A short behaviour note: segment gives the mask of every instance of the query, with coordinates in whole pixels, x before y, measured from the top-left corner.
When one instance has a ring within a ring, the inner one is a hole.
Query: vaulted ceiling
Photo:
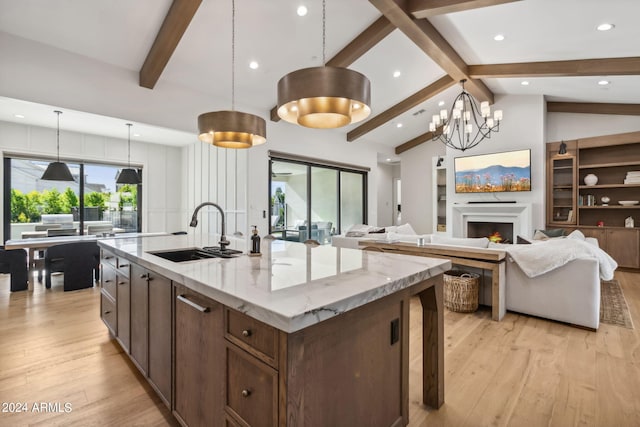
[[[416,0],[327,0],[326,54],[329,65],[346,66],[365,74],[372,84],[372,114],[367,121],[333,131],[355,144],[377,143],[396,148],[396,153],[429,139],[428,118],[439,110],[442,100],[448,106],[459,91],[458,80],[468,78],[467,89],[479,99],[495,100],[504,95],[545,95],[550,111],[569,111],[640,115],[640,28],[635,21],[640,13],[638,0]],[[48,104],[92,113],[89,118],[78,116],[78,126],[87,125],[87,120],[103,120],[104,134],[124,135],[119,119],[134,120],[148,127],[147,138],[155,132],[169,131],[175,143],[191,143],[195,137],[197,114],[231,107],[231,0],[114,0],[107,2],[88,2],[84,0],[0,0],[0,54],[19,47],[51,53],[43,67],[51,63],[51,58],[72,56],[99,67],[129,72],[128,90],[94,89],[102,101],[94,105],[78,99],[88,85],[101,86],[86,76],[88,70],[68,68],[73,81],[66,92],[24,93],[18,89],[29,81],[9,82],[24,75],[5,71],[0,85],[0,120],[16,121],[17,108],[34,108],[29,123],[52,126]],[[278,79],[294,69],[322,65],[322,4],[320,0],[236,0],[236,108],[264,116],[271,126],[292,126],[273,115]],[[153,99],[170,100],[172,96],[185,102],[178,108],[153,104]],[[597,31],[597,25],[607,22],[616,25],[611,31]],[[297,16],[296,8],[303,3],[308,9],[306,16]],[[65,128],[73,130],[75,117],[66,117]],[[15,103],[14,98],[29,101],[37,105]],[[122,104],[120,114],[108,106]],[[248,62],[257,60],[259,68],[251,69]],[[501,42],[493,39],[498,33],[505,37]],[[25,80],[35,74],[24,73]],[[46,104],[40,112],[37,104]]]

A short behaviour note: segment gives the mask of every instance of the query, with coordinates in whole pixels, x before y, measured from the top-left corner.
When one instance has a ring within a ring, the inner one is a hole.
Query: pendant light
[[[42,180],[61,181],[75,181],[68,167],[64,162],[60,162],[59,149],[60,129],[59,118],[62,113],[61,111],[56,110],[53,112],[57,114],[57,161],[49,163],[48,167],[43,174],[41,178]]]
[[[212,144],[218,147],[240,149],[252,147],[266,142],[266,123],[264,119],[252,114],[235,111],[235,0],[232,0],[232,46],[231,68],[232,82],[231,87],[232,91],[231,96],[232,100],[231,111],[219,111],[204,113],[198,117],[199,139],[204,142]]]
[[[130,145],[131,123],[127,123],[126,125],[128,128],[128,167],[121,170],[117,178],[116,183],[119,184],[133,184],[135,185],[140,184],[139,174],[135,169],[131,168],[130,157]]]
[[[326,66],[326,2],[323,0],[323,39],[322,66],[303,69],[291,72],[280,79],[278,83],[278,116],[288,122],[311,128],[336,128],[361,121],[370,116],[370,83],[365,75],[346,68]]]

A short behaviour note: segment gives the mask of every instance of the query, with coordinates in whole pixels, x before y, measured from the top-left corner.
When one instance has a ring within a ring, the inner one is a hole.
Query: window
[[[366,212],[367,170],[348,169],[345,165],[331,164],[311,159],[271,153],[269,173],[270,173],[269,190],[271,216],[269,232],[277,238],[285,240],[303,242],[308,239],[318,240],[322,245],[331,243],[331,236],[337,234],[355,224],[366,223]]]
[[[4,158],[4,194],[9,203],[5,203],[5,215],[4,234],[5,240],[44,236],[48,228],[56,228],[73,229],[74,234],[82,234],[102,232],[132,232],[141,230],[140,213],[142,186],[116,184],[116,179],[121,166],[114,165],[66,162],[74,178],[71,182],[42,180],[41,177],[50,161],[30,158]]]

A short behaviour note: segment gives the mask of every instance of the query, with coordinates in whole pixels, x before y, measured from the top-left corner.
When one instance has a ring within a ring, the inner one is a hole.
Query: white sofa
[[[595,257],[585,257],[574,259],[562,266],[535,277],[528,277],[516,262],[507,256],[505,271],[506,310],[512,311],[563,322],[596,330],[599,326],[600,308],[600,261]],[[438,235],[427,236],[427,245],[448,246],[455,248],[473,247],[482,249],[487,247],[489,242],[487,238],[475,239],[451,238]],[[481,303],[491,303],[490,285],[481,290]],[[372,237],[368,236],[355,239],[350,237],[350,247],[357,247],[360,240]],[[494,249],[508,250],[511,245],[489,245]],[[585,241],[597,247],[597,239],[586,238]],[[535,243],[543,252],[545,242]],[[410,236],[413,242],[419,236]]]

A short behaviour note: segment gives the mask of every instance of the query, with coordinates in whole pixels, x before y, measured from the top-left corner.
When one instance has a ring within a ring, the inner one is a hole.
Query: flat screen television
[[[479,193],[531,191],[531,149],[522,150],[454,158],[455,188],[455,193]]]

